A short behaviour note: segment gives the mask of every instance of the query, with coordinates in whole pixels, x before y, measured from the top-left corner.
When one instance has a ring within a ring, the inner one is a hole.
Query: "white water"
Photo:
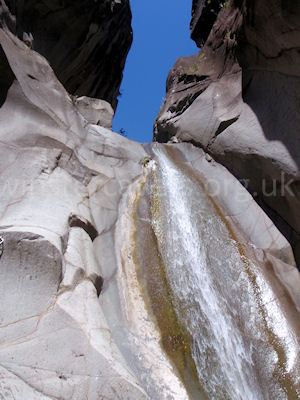
[[[156,147],[154,151],[158,161],[154,183],[157,193],[158,215],[154,215],[153,225],[166,270],[167,278],[172,292],[175,309],[178,317],[190,332],[193,338],[192,355],[195,362],[200,381],[210,399],[231,400],[279,400],[288,398],[281,386],[272,376],[278,365],[279,356],[275,348],[270,342],[270,331],[285,353],[286,361],[284,374],[292,368],[297,350],[297,343],[277,303],[270,287],[253,263],[240,254],[237,244],[231,237],[223,220],[217,213],[215,207],[194,178],[180,168],[171,160],[162,147]],[[249,277],[249,269],[256,277],[256,288]]]

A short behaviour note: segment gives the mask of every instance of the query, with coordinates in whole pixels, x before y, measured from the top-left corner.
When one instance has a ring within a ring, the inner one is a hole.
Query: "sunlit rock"
[[[299,24],[300,11],[298,2],[288,1],[281,3],[274,1],[218,1],[194,0],[191,27],[191,35],[201,50],[198,54],[178,59],[168,76],[166,98],[155,123],[154,139],[160,142],[167,142],[171,136],[176,136],[179,140],[192,142],[211,154],[216,160],[224,165],[238,178],[244,181],[247,187],[293,246],[296,257],[300,263],[299,233],[300,225],[299,183],[300,179],[299,168],[299,62],[300,29]]]
[[[88,122],[92,124],[96,124],[102,126],[106,128],[112,128],[112,124],[114,112],[110,104],[104,100],[96,99],[89,98],[85,96],[82,96],[74,99],[76,106],[80,113],[86,118]]]
[[[146,154],[141,145],[132,142],[104,128],[90,124],[78,111],[71,98],[57,79],[45,59],[22,43],[8,31],[0,29],[0,40],[10,67],[16,78],[9,89],[4,103],[0,110],[1,138],[1,204],[0,234],[3,241],[3,250],[0,261],[1,289],[1,318],[0,341],[1,378],[0,393],[4,398],[29,399],[65,398],[82,399],[114,398],[115,393],[122,393],[125,398],[144,399],[148,397],[129,368],[125,359],[115,344],[98,299],[103,283],[101,272],[102,268],[97,259],[93,243],[97,235],[97,243],[101,243],[101,233],[112,231],[118,211],[118,197],[142,171],[138,160]],[[98,210],[106,217],[97,218],[93,217]],[[110,211],[115,211],[115,219],[107,218]],[[91,186],[96,176],[103,180]],[[114,192],[107,186],[108,182],[115,188]],[[108,244],[114,252],[113,240]],[[108,265],[109,269],[114,270],[114,265]]]
[[[4,399],[60,399],[67,400],[132,399],[171,400],[228,399],[232,400],[293,399],[299,397],[299,341],[300,279],[289,244],[243,186],[230,172],[202,150],[174,138],[170,145],[154,144],[145,147],[111,131],[112,108],[102,100],[70,96],[56,77],[47,60],[34,50],[36,38],[25,34],[25,44],[4,26],[16,22],[1,1],[3,25],[0,30],[0,173],[0,397]],[[116,11],[122,1],[104,2]]]

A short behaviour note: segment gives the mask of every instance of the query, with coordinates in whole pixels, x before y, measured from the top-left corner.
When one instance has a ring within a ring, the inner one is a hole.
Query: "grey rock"
[[[170,145],[165,145],[165,148],[174,160],[190,168],[193,175],[198,177],[204,187],[207,194],[218,206],[218,211],[225,219],[234,235],[236,235],[238,242],[255,253],[257,258],[255,262],[263,262],[264,266],[263,269],[267,270],[268,259],[272,265],[272,268],[278,280],[282,283],[293,300],[295,308],[300,312],[300,274],[296,267],[292,250],[288,242],[275,226],[271,220],[258,205],[255,200],[251,195],[243,186],[226,168],[215,161],[202,150],[188,143],[181,143],[176,146]],[[160,146],[158,143],[151,146]]]
[[[117,2],[113,0],[85,0],[78,3],[71,0],[60,2],[53,0],[42,2],[36,0],[24,1],[1,0],[0,9],[0,14],[10,30],[26,43],[47,58],[59,80],[72,95],[85,96],[102,99],[110,103],[115,110],[117,103],[117,98],[122,78],[122,74],[126,58],[132,42],[131,13],[128,0],[122,0]]]
[[[1,66],[0,71],[1,94],[0,115],[0,243],[0,309],[0,397],[7,399],[75,399],[165,399],[188,400],[188,394],[161,345],[161,335],[144,296],[135,265],[134,246],[135,227],[133,212],[155,163],[142,146],[110,130],[112,109],[107,103],[93,98],[73,99],[56,77],[47,60],[15,36],[5,25],[0,31]],[[226,192],[220,192],[218,199],[230,224],[241,233],[240,242],[252,249],[264,269],[271,265],[276,281],[285,288],[280,293],[284,302],[289,294],[291,315],[299,305],[299,273],[295,268],[291,250],[287,242],[241,184],[223,167],[192,145],[179,143],[174,146],[162,146],[171,149],[181,161],[207,180],[216,179]],[[7,25],[15,22],[1,0],[1,11]],[[233,198],[232,193],[247,199],[241,203]],[[108,2],[112,8],[120,6],[122,2]]]
[[[179,143],[179,141],[177,137],[175,136],[174,136],[170,138],[169,142],[172,143]]]
[[[281,388],[270,388],[276,380],[274,374],[265,374],[266,370],[274,370],[270,359],[266,360],[266,351],[268,339],[256,331],[261,324],[253,322],[255,305],[260,297],[266,299],[258,303],[260,310],[267,309],[263,314],[265,323],[280,315],[285,315],[281,322],[277,321],[268,332],[274,331],[280,338],[285,318],[293,333],[286,354],[292,351],[296,356],[299,350],[299,339],[292,340],[297,337],[299,331],[300,291],[300,275],[295,266],[291,249],[286,239],[282,236],[245,188],[233,176],[227,169],[214,161],[207,162],[204,151],[186,143],[175,145],[154,144],[152,147],[158,162],[153,174],[154,199],[153,203],[154,215],[152,223],[164,263],[163,268],[175,299],[173,305],[185,324],[196,328],[193,335],[193,346],[197,346],[197,336],[201,344],[199,348],[199,364],[198,375],[208,398],[222,398],[230,392],[226,387],[226,379],[216,390],[221,374],[215,372],[219,361],[211,360],[214,349],[226,336],[226,324],[220,331],[220,339],[212,345],[216,329],[210,328],[215,314],[218,326],[222,315],[233,314],[235,323],[239,319],[238,338],[243,338],[256,356],[250,358],[256,371],[255,378],[263,376],[261,388],[256,392],[255,383],[243,393],[241,398],[253,397],[258,398],[280,397]],[[202,327],[202,322],[196,323],[198,317],[204,304],[214,305],[220,300],[227,300],[230,305],[228,312],[215,311],[207,312],[209,322]],[[141,245],[141,264],[151,264],[153,251],[149,252]],[[297,398],[298,386],[298,378],[292,383],[286,383],[289,391],[288,398]],[[204,298],[199,301],[193,314],[193,305],[208,281],[218,277],[208,290],[204,289]],[[224,351],[222,347],[218,353],[218,357],[226,353],[224,367],[228,368],[229,352]],[[252,285],[255,289],[254,300],[245,300]],[[300,363],[294,356],[295,378],[299,375]],[[156,296],[159,296],[159,290],[149,290],[154,296],[153,303],[157,304]],[[215,302],[211,296],[214,290],[221,294]],[[164,310],[159,304],[156,311],[158,318]],[[228,398],[240,398],[240,393],[232,393]],[[210,376],[216,376],[215,382],[209,386]],[[203,350],[208,343],[207,357],[203,357]],[[233,339],[235,328],[230,330],[229,336]],[[212,333],[206,336],[206,329],[212,329]],[[209,360],[205,368],[201,368],[205,360]],[[190,278],[190,271],[194,271],[194,279]],[[244,275],[248,284],[241,283]],[[191,293],[190,287],[196,287],[195,292]],[[198,395],[191,398],[199,399],[203,397]],[[242,369],[246,368],[246,361],[242,365]],[[262,286],[261,273],[264,277]],[[235,375],[239,368],[234,368]],[[218,227],[223,225],[221,232]],[[158,265],[155,259],[154,266]],[[245,327],[249,323],[249,329]],[[238,257],[234,256],[237,251]],[[228,245],[230,250],[226,251]]]
[[[168,76],[166,100],[156,120],[154,139],[160,142],[166,142],[174,135],[183,141],[189,141],[202,148],[224,165],[237,177],[247,183],[247,188],[265,209],[277,225],[291,242],[298,260],[299,254],[300,209],[299,198],[300,175],[299,170],[300,157],[299,150],[299,95],[300,81],[299,72],[300,58],[297,49],[300,45],[300,29],[299,22],[300,8],[298,3],[289,1],[281,4],[275,1],[255,1],[250,4],[244,1],[215,2],[217,1],[194,0],[193,5],[193,16],[191,24],[192,37],[202,49],[197,55],[178,59]]]
[[[144,315],[148,320],[136,318],[133,310],[128,321],[128,304],[124,294],[134,288],[136,294],[141,290],[130,277],[122,280],[122,251],[124,244],[117,234],[123,219],[131,218],[127,203],[136,201],[136,189],[150,170],[150,161],[144,166],[141,160],[150,159],[142,145],[129,140],[107,128],[89,122],[87,115],[93,115],[95,106],[104,103],[84,98],[85,107],[83,112],[56,78],[46,59],[23,43],[6,28],[0,30],[0,42],[7,61],[7,67],[14,79],[6,94],[0,113],[0,187],[0,236],[4,238],[3,253],[0,259],[1,291],[0,351],[1,371],[0,395],[7,397],[41,399],[55,398],[80,400],[84,398],[92,399],[150,399],[153,393],[159,393],[162,399],[188,400],[187,393],[168,358],[161,350],[159,335],[149,312]],[[137,302],[136,309],[141,305],[145,308],[144,302]]]
[[[0,394],[6,398],[29,399],[68,398],[79,399],[114,398],[115,393],[121,393],[121,398],[148,398],[113,340],[98,298],[103,286],[102,270],[108,267],[98,262],[93,244],[102,232],[112,232],[118,211],[118,200],[127,187],[143,172],[138,160],[146,155],[142,146],[104,128],[87,122],[55,76],[47,61],[5,29],[0,29],[0,42],[15,79],[9,89],[0,111],[1,140],[0,175],[0,235],[3,239],[3,253],[0,259],[1,291],[1,326],[0,343],[1,377]],[[107,217],[104,224],[102,216],[96,217],[98,210],[115,213],[113,218]],[[110,245],[113,252],[114,246],[113,240]]]
[[[32,35],[31,33],[27,34],[26,32],[23,32],[23,40],[26,45],[31,48],[33,47],[33,40],[34,40]]]
[[[110,129],[112,128],[112,124],[114,113],[113,109],[109,103],[103,100],[98,99],[94,99],[84,96],[82,96],[75,99],[74,98],[75,104],[80,113],[86,118],[89,123],[99,125],[106,128]]]

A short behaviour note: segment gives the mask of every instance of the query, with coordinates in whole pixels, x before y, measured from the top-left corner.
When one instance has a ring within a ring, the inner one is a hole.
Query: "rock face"
[[[146,161],[149,156],[142,145],[131,141],[98,124],[111,124],[112,109],[109,104],[97,99],[70,96],[56,77],[46,59],[23,43],[7,29],[3,28],[0,33],[3,78],[1,82],[7,91],[3,93],[0,111],[0,188],[0,364],[0,397],[7,399],[97,399],[140,399],[159,398],[188,399],[185,389],[168,358],[161,350],[159,333],[149,312],[147,326],[132,311],[124,293],[136,289],[142,299],[142,288],[135,283],[133,273],[128,278],[122,274],[127,234],[131,237],[133,231],[119,230],[121,221],[128,213],[128,203],[135,200],[135,187],[147,177]]]
[[[300,28],[299,24],[300,6],[298,2],[256,1],[242,1],[194,0],[193,5],[193,16],[191,24],[191,36],[202,50],[196,55],[179,59],[169,74],[167,82],[167,95],[156,121],[154,139],[164,143],[174,136],[180,141],[189,141],[201,147],[226,167],[237,177],[242,180],[253,195],[293,245],[296,256],[299,261],[299,233],[300,229],[299,178],[299,102]]]
[[[1,142],[1,234],[4,241],[0,272],[1,278],[1,352],[0,393],[3,398],[32,399],[64,398],[83,399],[114,398],[116,392],[123,392],[123,398],[145,399],[147,395],[139,385],[113,340],[98,299],[103,285],[102,275],[106,277],[115,275],[114,252],[114,226],[118,213],[118,200],[127,187],[143,171],[139,161],[146,154],[141,145],[132,142],[98,125],[89,124],[55,76],[47,61],[6,30],[0,29],[0,43],[11,71],[8,75],[16,77],[0,110]],[[107,272],[101,271],[104,257]]]
[[[30,32],[25,35],[26,43],[13,34],[14,18],[1,0],[0,54],[0,386],[0,399],[125,400],[195,400],[213,398],[223,400],[225,391],[231,399],[286,398],[285,393],[293,400],[299,393],[300,360],[299,345],[300,277],[288,242],[248,192],[229,171],[201,149],[186,143],[141,145],[110,131],[114,108],[103,99],[69,95],[44,57],[30,47]],[[197,319],[208,304],[216,308],[208,316],[213,315],[213,333],[231,332],[227,340],[214,340],[202,334],[208,324],[194,324],[195,334],[205,338],[197,351],[209,364],[203,369],[192,350],[193,339],[176,313],[170,290],[171,286],[162,266],[166,256],[170,259],[169,268],[180,259],[184,262],[172,271],[181,279],[184,265],[189,272],[190,255],[201,248],[202,254],[193,265],[211,278],[202,280],[192,278],[206,291],[202,283],[213,282],[206,295],[224,293],[211,302],[194,302],[200,287],[189,297],[179,290],[175,295],[180,297],[186,310],[197,309]],[[205,355],[226,355],[236,363],[241,379],[232,388],[232,375],[228,374],[228,362]],[[248,372],[255,385],[244,397],[236,391],[249,386]],[[207,379],[206,374],[212,366],[212,375],[220,370],[222,378]],[[122,2],[101,2],[119,7]],[[176,241],[184,248],[172,246]],[[165,237],[171,244],[165,247]]]
[[[2,9],[7,25],[20,39],[25,41],[28,45],[47,58],[58,78],[67,90],[73,95],[94,97],[108,101],[115,110],[116,107],[124,64],[132,42],[131,13],[128,0],[87,0],[76,2],[71,0],[61,1],[52,0],[41,2],[36,0],[22,1],[1,0]]]

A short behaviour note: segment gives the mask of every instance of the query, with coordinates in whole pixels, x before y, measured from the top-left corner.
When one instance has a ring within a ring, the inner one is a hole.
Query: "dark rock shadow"
[[[15,78],[15,76],[9,64],[6,56],[2,48],[2,46],[0,46],[0,107],[2,107],[6,100],[8,91],[12,84]]]
[[[298,77],[286,75],[278,72],[272,71],[243,70],[242,75],[242,89],[243,101],[251,107],[259,122],[266,138],[271,141],[280,141],[286,148],[299,168],[300,165],[300,92],[300,82]]]
[[[58,78],[68,92],[74,95],[98,98],[108,101],[115,110],[117,105],[120,85],[126,58],[132,42],[131,15],[129,0],[112,2],[108,1],[84,0],[80,1],[66,0],[49,0],[45,1],[33,0],[20,1],[10,0],[5,0],[5,21],[10,30],[28,45],[47,59]],[[7,23],[15,19],[15,25]]]

